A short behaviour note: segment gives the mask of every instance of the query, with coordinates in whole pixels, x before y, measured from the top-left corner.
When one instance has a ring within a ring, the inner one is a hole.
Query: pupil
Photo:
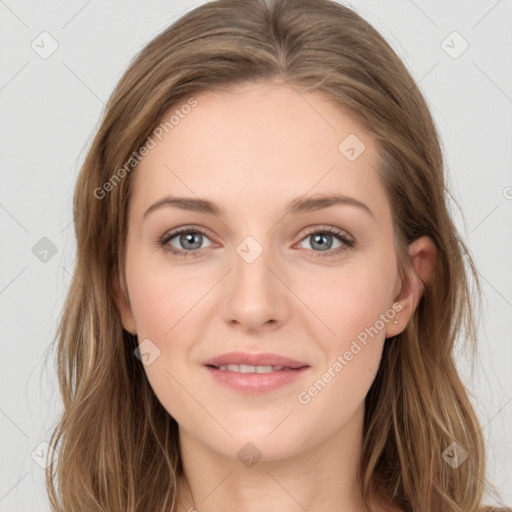
[[[192,234],[194,233],[189,233],[183,236],[186,239],[187,243],[191,243],[193,246],[194,242],[193,240],[195,236],[196,237],[200,236],[200,234],[198,233]],[[201,243],[199,242],[200,243],[196,246],[198,247],[190,247],[188,248],[195,249],[196,249],[200,247]]]
[[[327,243],[322,243],[321,240],[324,239],[325,241],[326,236],[330,236],[331,235],[327,235],[317,234],[318,235],[314,235],[314,240],[313,245],[319,241],[320,240],[319,244],[320,242],[319,248],[322,249],[329,248],[330,246],[330,244],[326,242]]]

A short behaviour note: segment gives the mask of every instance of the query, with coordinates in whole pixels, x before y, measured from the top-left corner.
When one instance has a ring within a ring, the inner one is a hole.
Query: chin
[[[254,424],[238,431],[231,430],[232,438],[222,435],[215,438],[204,439],[204,443],[213,450],[228,458],[237,459],[244,463],[244,460],[252,461],[256,460],[261,461],[273,461],[286,459],[295,456],[309,448],[307,445],[307,439],[303,430],[300,432],[291,432],[285,429],[279,432],[280,426],[276,429],[277,421],[272,429],[255,428]],[[250,463],[246,466],[251,467]]]

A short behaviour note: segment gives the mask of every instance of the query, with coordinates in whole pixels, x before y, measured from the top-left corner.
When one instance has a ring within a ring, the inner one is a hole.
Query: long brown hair
[[[149,43],[134,59],[109,99],[102,121],[85,159],[76,184],[73,209],[77,251],[74,273],[56,335],[58,375],[64,410],[49,442],[59,453],[47,470],[47,487],[53,511],[169,511],[175,508],[177,479],[182,473],[177,423],[160,404],[148,382],[141,361],[133,354],[138,345],[137,337],[123,329],[112,286],[115,278],[124,286],[124,255],[131,182],[141,149],[170,108],[193,103],[194,94],[207,90],[226,90],[248,82],[279,80],[300,92],[322,91],[337,105],[354,113],[375,139],[379,153],[378,171],[392,207],[396,249],[401,277],[405,278],[410,264],[408,245],[422,235],[430,236],[437,248],[436,268],[405,331],[385,343],[380,369],[366,399],[363,448],[357,474],[367,505],[375,499],[415,512],[473,512],[479,510],[486,484],[484,445],[478,421],[455,365],[453,351],[458,333],[474,351],[476,344],[476,325],[473,301],[481,298],[480,283],[471,257],[450,217],[440,141],[426,102],[406,67],[381,35],[355,11],[329,0],[213,0],[187,13]],[[454,441],[469,457],[456,469],[443,460],[443,453]],[[469,284],[470,273],[476,285],[473,294]]]

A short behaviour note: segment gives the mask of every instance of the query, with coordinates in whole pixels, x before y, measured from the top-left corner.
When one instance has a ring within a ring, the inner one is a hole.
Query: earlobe
[[[403,282],[402,287],[398,295],[395,299],[395,303],[399,303],[402,307],[399,313],[395,314],[395,321],[399,323],[389,323],[386,332],[386,337],[390,337],[395,336],[403,331],[417,307],[424,292],[424,283],[430,282],[434,271],[437,252],[437,248],[431,238],[427,236],[422,236],[409,245],[409,252],[411,263],[411,267],[407,279]]]
[[[129,303],[127,291],[121,288],[120,280],[118,277],[117,272],[113,272],[111,279],[112,279],[112,287],[116,301],[116,304],[120,314],[123,328],[132,334],[136,336],[136,329],[135,320]]]

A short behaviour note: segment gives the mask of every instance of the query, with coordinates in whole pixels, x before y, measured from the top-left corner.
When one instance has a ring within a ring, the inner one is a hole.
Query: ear
[[[136,336],[136,326],[134,317],[130,305],[127,291],[120,281],[117,271],[114,271],[112,275],[112,285],[117,307],[119,311],[124,329]]]
[[[412,266],[406,280],[402,284],[400,291],[393,302],[401,304],[401,308],[394,318],[399,323],[388,322],[386,328],[386,338],[395,336],[403,331],[413,314],[424,292],[424,282],[429,283],[435,269],[437,249],[431,238],[427,236],[422,236],[409,245],[409,253]]]

